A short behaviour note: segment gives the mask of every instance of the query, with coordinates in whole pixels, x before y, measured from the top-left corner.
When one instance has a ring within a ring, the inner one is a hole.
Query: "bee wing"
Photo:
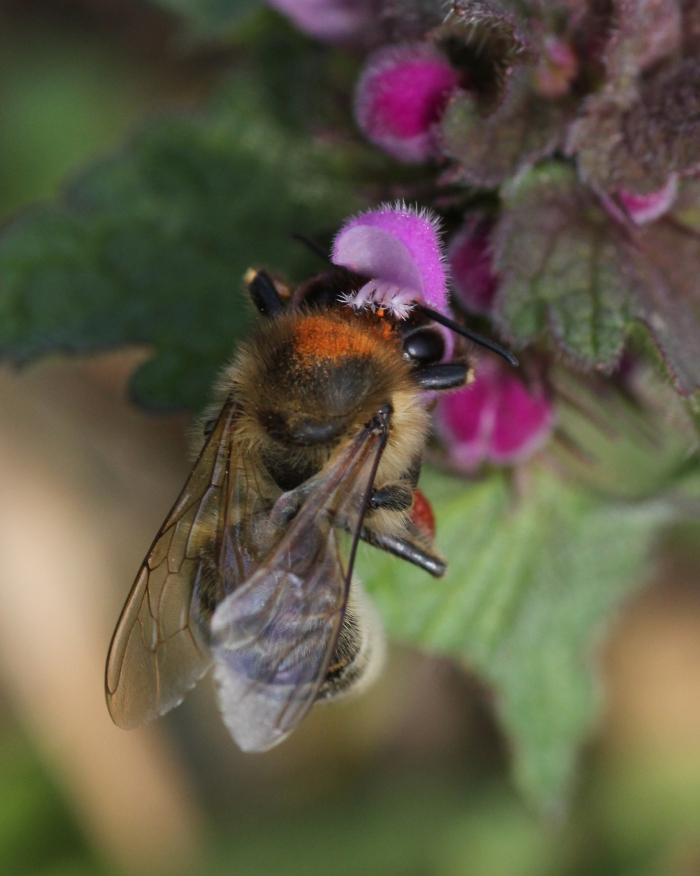
[[[130,728],[163,714],[181,702],[184,695],[202,676],[212,663],[205,628],[199,620],[198,606],[193,597],[193,591],[202,575],[203,549],[214,538],[219,538],[228,525],[233,493],[239,505],[253,506],[258,500],[253,477],[243,464],[233,436],[236,403],[230,399],[224,406],[181,493],[157,535],[138,573],[119,620],[109,649],[105,681],[107,705],[114,722],[121,727]]]
[[[385,433],[367,426],[333,459],[314,482],[300,511],[258,569],[241,587],[223,600],[212,617],[213,652],[222,714],[232,736],[244,751],[264,751],[282,741],[306,715],[318,694],[327,673],[343,622],[357,541],[385,439]]]

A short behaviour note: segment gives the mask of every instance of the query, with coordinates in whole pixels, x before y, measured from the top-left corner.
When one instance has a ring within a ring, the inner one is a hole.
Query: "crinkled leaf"
[[[624,117],[623,134],[633,156],[651,172],[659,169],[666,173],[691,170],[700,163],[700,59],[688,59],[662,75],[657,76],[644,87],[640,102]]]
[[[262,0],[154,0],[158,5],[177,14],[183,18],[190,32],[196,36],[207,38],[224,36],[231,32],[257,9],[263,6]]]
[[[57,203],[27,213],[5,229],[0,238],[0,355],[19,364],[56,349],[79,352],[126,344],[148,344],[156,354],[136,375],[132,386],[139,401],[156,406],[202,407],[218,368],[227,361],[247,321],[249,308],[242,292],[242,276],[249,265],[262,265],[298,280],[318,267],[318,261],[291,237],[294,231],[331,231],[358,202],[349,193],[344,165],[335,152],[294,135],[267,116],[257,91],[240,78],[207,116],[164,120],[145,130],[123,153],[93,169]]]
[[[681,12],[678,0],[617,0],[613,5],[614,25],[606,53],[606,65],[610,79],[621,80],[645,71],[680,49],[682,38]]]
[[[668,180],[668,173],[665,168],[650,166],[636,158],[625,131],[625,120],[630,107],[638,97],[637,93],[628,89],[624,94],[608,90],[591,96],[584,103],[581,115],[569,129],[566,150],[569,155],[576,155],[579,174],[583,181],[605,191],[614,192],[619,189],[638,194],[647,194],[661,189]]]
[[[688,121],[692,118],[695,84],[687,66],[671,75],[665,72],[642,87],[639,74],[680,48],[680,10],[676,0],[618,0],[615,10],[615,24],[605,52],[606,86],[585,100],[579,119],[570,128],[567,143],[567,153],[577,155],[579,169],[582,179],[610,192],[620,188],[640,195],[662,189],[672,172],[683,169],[680,163],[697,136],[691,126],[685,127],[678,122],[689,110]]]
[[[495,473],[482,482],[460,485],[453,480],[426,473],[421,487],[434,504],[439,543],[450,564],[445,578],[435,582],[413,567],[374,551],[361,557],[359,573],[377,603],[391,635],[462,661],[495,690],[500,717],[513,746],[515,778],[523,792],[541,808],[552,811],[562,803],[575,772],[576,754],[595,721],[601,695],[593,667],[593,648],[623,599],[641,582],[650,539],[668,512],[660,505],[611,504],[542,470],[532,470],[526,495],[516,500],[503,473]]]
[[[700,233],[668,219],[662,219],[641,230],[629,252],[630,262],[634,270],[635,314],[647,327],[679,392],[687,396],[700,388]]]
[[[567,166],[551,163],[530,172],[505,192],[505,211],[495,234],[495,264],[503,279],[496,303],[498,320],[504,333],[524,344],[548,329],[559,347],[582,367],[612,367],[622,351],[626,328],[631,318],[629,281],[617,249],[616,232],[603,212]]]
[[[469,90],[476,94],[479,112],[486,115],[498,106],[505,95],[506,87],[514,68],[521,64],[532,63],[536,58],[536,52],[532,41],[527,34],[523,20],[493,0],[456,0],[450,13],[443,24],[431,32],[431,37],[448,56],[456,68],[463,70]]]
[[[481,113],[477,103],[469,93],[458,91],[448,105],[441,123],[441,139],[443,152],[458,161],[463,179],[472,184],[485,187],[495,187],[553,152],[563,137],[566,114],[561,106],[532,92],[524,78],[517,83],[512,82],[509,95],[496,112],[485,118]]]

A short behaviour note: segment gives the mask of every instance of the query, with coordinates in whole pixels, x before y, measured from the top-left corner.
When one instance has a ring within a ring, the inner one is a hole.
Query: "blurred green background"
[[[381,683],[358,702],[316,711],[288,743],[264,756],[244,756],[234,748],[219,720],[209,683],[201,685],[178,710],[158,725],[128,734],[111,727],[102,696],[102,668],[111,630],[135,569],[187,470],[187,418],[147,416],[126,403],[125,381],[144,351],[130,350],[72,362],[53,358],[20,373],[3,368],[0,379],[0,875],[71,876],[114,873],[269,874],[337,874],[343,876],[533,876],[586,874],[684,876],[700,872],[700,550],[696,526],[670,531],[648,588],[624,610],[602,655],[608,705],[580,771],[572,812],[543,821],[520,800],[508,781],[508,746],[497,730],[489,695],[460,667],[396,647]],[[65,179],[117,145],[152,112],[199,106],[222,60],[213,47],[195,49],[180,37],[174,18],[135,0],[19,0],[0,3],[0,211],[4,217],[40,199],[54,196]]]

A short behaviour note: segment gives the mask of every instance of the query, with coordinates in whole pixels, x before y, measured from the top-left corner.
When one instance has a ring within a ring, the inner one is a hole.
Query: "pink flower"
[[[618,197],[629,216],[635,224],[640,225],[654,221],[659,218],[670,209],[674,202],[678,192],[678,177],[675,173],[670,175],[666,185],[658,191],[643,195],[639,195],[622,190],[618,190]]]
[[[365,307],[386,308],[399,318],[405,318],[410,311],[412,301],[418,300],[449,316],[446,272],[437,216],[426,210],[419,210],[400,204],[386,205],[355,217],[346,223],[336,237],[333,248],[332,261],[370,279],[348,302],[358,309]],[[449,358],[454,347],[454,339],[451,332],[440,327],[446,346],[445,356]]]
[[[268,0],[269,5],[286,15],[302,30],[314,37],[334,43],[345,43],[355,41],[374,24],[374,11],[375,3],[371,0]]]
[[[389,284],[407,295],[406,301],[419,299],[434,308],[447,313],[447,280],[437,217],[428,211],[408,207],[403,204],[383,206],[355,217],[346,223],[337,236],[333,246],[332,261],[379,282]]]
[[[424,43],[414,43],[384,47],[371,56],[357,86],[355,108],[358,123],[368,139],[401,161],[419,163],[437,156],[436,124],[444,109],[451,92],[457,87],[459,80],[458,74],[444,57],[431,45]]]
[[[527,387],[507,366],[492,358],[484,358],[479,365],[475,380],[469,385],[442,398],[438,405],[435,418],[436,428],[443,441],[450,461],[461,471],[472,472],[483,464],[511,465],[524,461],[542,447],[551,433],[555,419],[554,409],[541,386]]]
[[[452,239],[448,247],[448,261],[452,277],[453,288],[457,299],[469,312],[489,315],[498,286],[498,278],[494,272],[492,262],[491,235],[494,224],[490,218],[482,215],[470,216],[458,233]]]

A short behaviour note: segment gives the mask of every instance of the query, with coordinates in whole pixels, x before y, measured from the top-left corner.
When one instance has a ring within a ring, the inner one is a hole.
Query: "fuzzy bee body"
[[[377,673],[383,651],[382,633],[373,609],[351,572],[359,538],[441,575],[445,566],[432,550],[432,534],[423,524],[425,508],[413,515],[418,476],[428,435],[430,395],[425,392],[464,384],[470,371],[465,361],[440,362],[444,351],[440,336],[426,317],[399,319],[379,309],[359,312],[341,302],[367,280],[345,271],[320,276],[301,287],[285,308],[270,277],[261,272],[248,273],[249,293],[263,319],[222,376],[202,447],[189,479],[148,553],[119,620],[108,656],[106,686],[108,707],[115,723],[128,728],[172,709],[213,662],[223,716],[235,740],[246,750],[265,750],[285,738],[316,700],[330,699],[367,684]]]

